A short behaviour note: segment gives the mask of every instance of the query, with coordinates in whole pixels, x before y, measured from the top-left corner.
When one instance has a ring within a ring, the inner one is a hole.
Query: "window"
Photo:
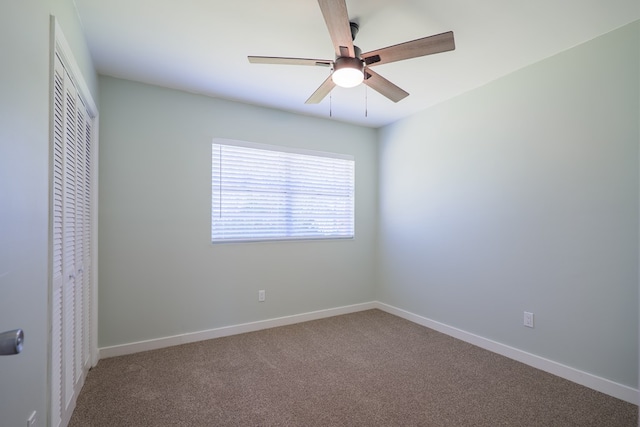
[[[352,156],[296,150],[260,144],[216,139],[212,145],[212,242],[342,238],[354,238],[354,160]]]

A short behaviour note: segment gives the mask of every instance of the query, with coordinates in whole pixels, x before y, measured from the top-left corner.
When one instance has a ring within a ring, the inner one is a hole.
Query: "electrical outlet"
[[[524,326],[532,328],[534,328],[534,314],[530,312],[526,312],[525,310],[524,315]]]
[[[259,302],[264,302],[266,298],[266,294],[265,290],[259,290],[259,294],[258,299]]]

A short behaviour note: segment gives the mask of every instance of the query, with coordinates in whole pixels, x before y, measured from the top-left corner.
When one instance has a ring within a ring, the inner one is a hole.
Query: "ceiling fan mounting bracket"
[[[362,53],[361,49],[357,46],[353,45],[354,51],[354,56],[352,57],[348,55],[335,56],[337,61],[340,58],[344,58],[357,59],[361,61],[362,61],[361,57]]]
[[[352,39],[352,41],[355,41],[355,39],[359,31],[359,26],[358,24],[354,22],[350,22],[350,28]]]
[[[371,65],[381,61],[380,55],[375,55],[367,57],[365,60],[364,59],[366,65]]]

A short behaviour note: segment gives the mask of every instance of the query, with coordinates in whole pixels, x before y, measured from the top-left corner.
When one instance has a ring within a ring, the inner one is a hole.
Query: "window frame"
[[[211,145],[212,167],[211,202],[210,206],[211,212],[211,228],[210,240],[213,245],[228,243],[247,243],[270,242],[301,241],[354,240],[356,232],[356,192],[355,187],[356,181],[355,156],[349,154],[330,152],[293,147],[221,138],[213,138]],[[350,235],[342,235],[282,235],[271,237],[259,236],[220,238],[215,236],[214,229],[216,211],[213,204],[215,199],[214,192],[222,192],[221,187],[216,190],[214,180],[214,149],[217,145],[238,147],[304,156],[308,156],[329,159],[343,160],[352,162],[351,169],[351,179],[346,187],[351,189],[350,198]]]

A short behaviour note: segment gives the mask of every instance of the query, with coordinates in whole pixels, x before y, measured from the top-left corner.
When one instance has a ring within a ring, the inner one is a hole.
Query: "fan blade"
[[[333,62],[332,60],[315,59],[299,58],[277,57],[253,56],[248,56],[249,63],[262,64],[296,65],[315,66],[322,66],[331,67]]]
[[[365,78],[364,83],[384,96],[396,103],[408,96],[410,94],[378,74],[369,69],[365,69]]]
[[[336,86],[332,79],[331,74],[309,98],[304,104],[317,104],[321,102],[329,93],[332,89]]]
[[[355,57],[355,54],[348,13],[345,0],[318,0],[322,13],[336,52],[336,57],[346,56]]]
[[[417,57],[444,52],[454,50],[455,46],[453,31],[447,32],[415,40],[380,49],[363,54],[362,58],[368,66],[373,66]]]

